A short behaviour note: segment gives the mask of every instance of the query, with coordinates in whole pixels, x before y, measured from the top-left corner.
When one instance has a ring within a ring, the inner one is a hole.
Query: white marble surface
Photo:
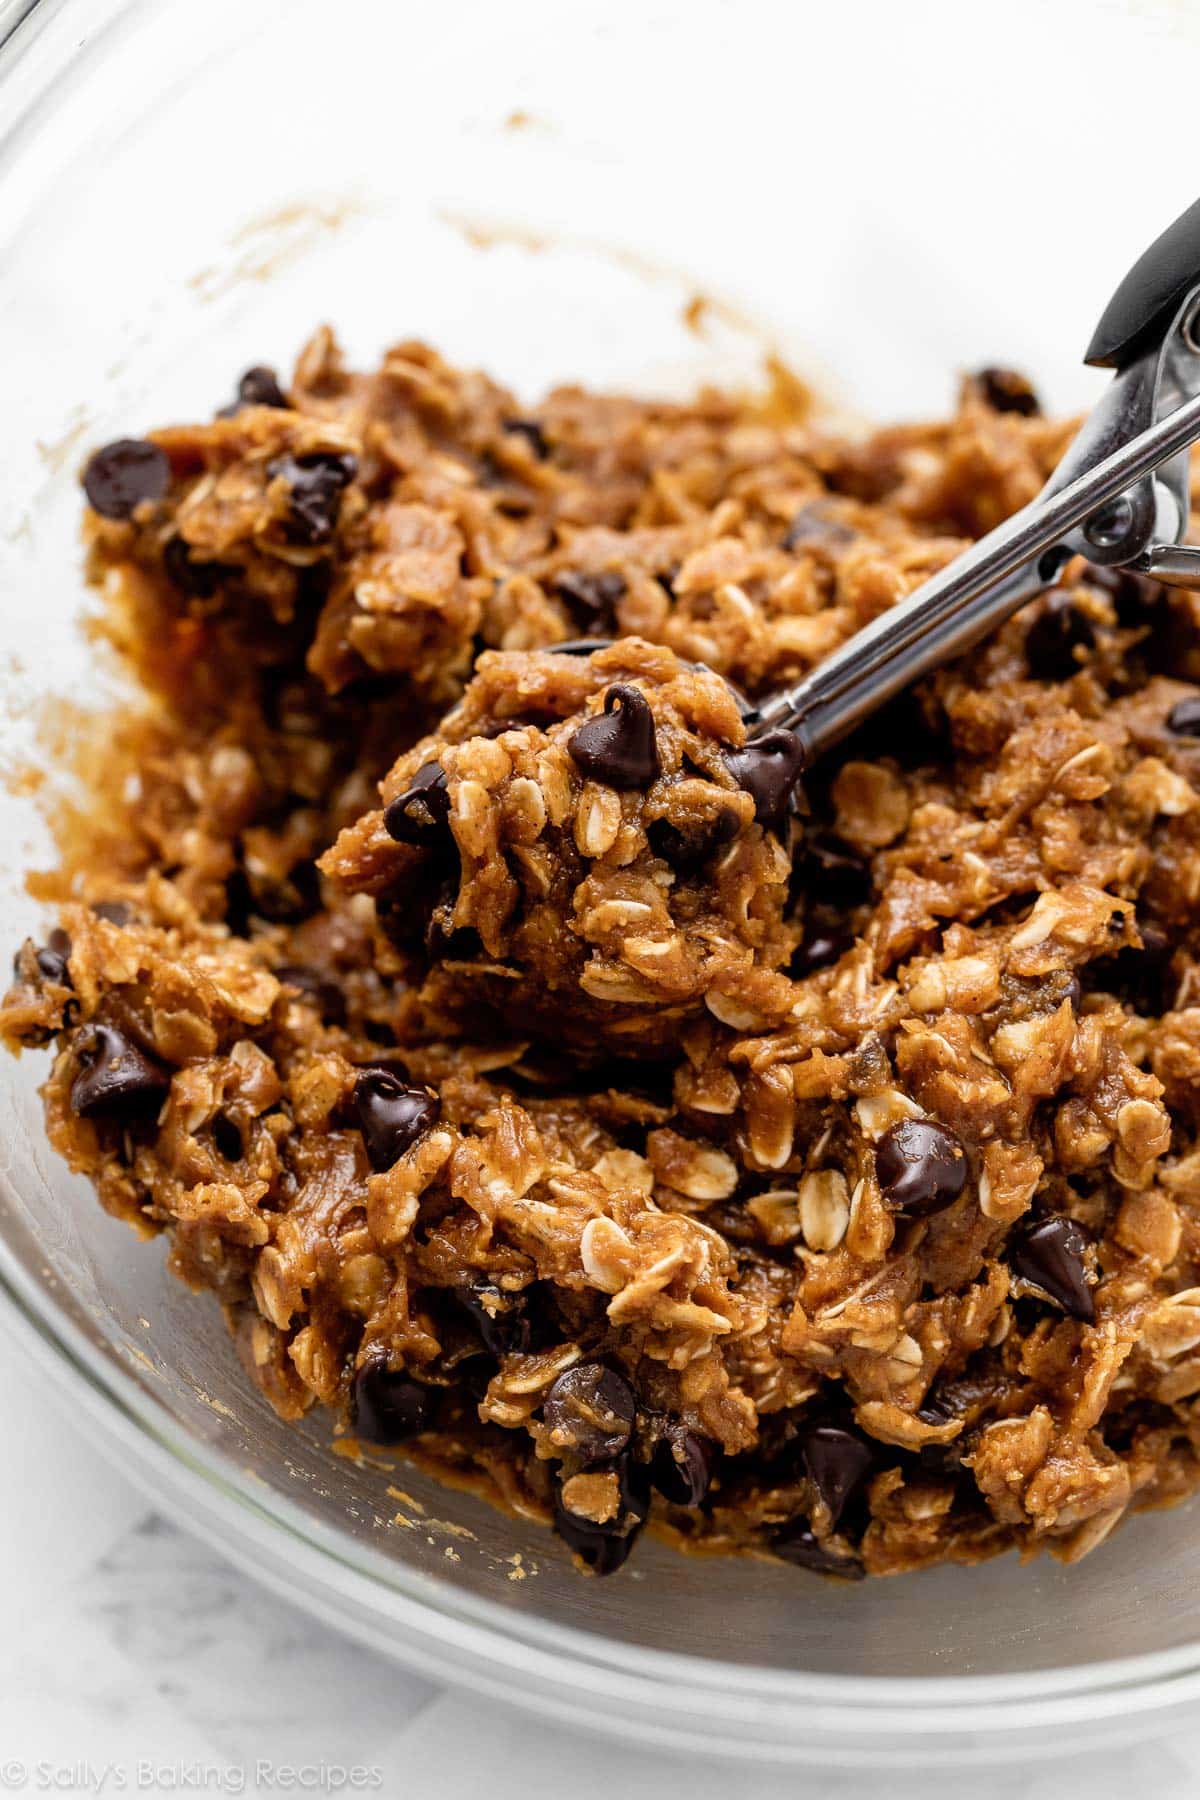
[[[6,1450],[0,1493],[0,1585],[6,1629],[0,1642],[0,1793],[381,1793],[402,1800],[508,1799],[635,1800],[775,1800],[799,1794],[818,1800],[947,1800],[969,1790],[972,1800],[1119,1800],[1149,1792],[1158,1800],[1193,1800],[1200,1791],[1200,1729],[1115,1754],[992,1771],[895,1776],[760,1770],[659,1755],[589,1738],[430,1684],[371,1655],[274,1599],[155,1512],[127,1480],[76,1438],[60,1398],[31,1390],[29,1364],[0,1348],[0,1439]]]

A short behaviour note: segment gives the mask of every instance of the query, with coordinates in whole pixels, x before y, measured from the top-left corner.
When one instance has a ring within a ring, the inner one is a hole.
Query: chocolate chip
[[[113,901],[101,901],[93,903],[91,910],[95,916],[118,927],[126,927],[134,916],[131,907],[123,901],[115,900]]]
[[[799,1438],[800,1451],[807,1475],[829,1511],[832,1529],[836,1530],[854,1493],[862,1484],[874,1464],[875,1456],[871,1446],[854,1431],[834,1425],[816,1425],[803,1430]]]
[[[871,898],[873,886],[870,868],[853,850],[832,835],[818,835],[806,839],[796,866],[797,886],[812,899],[838,911],[849,909],[866,903]]]
[[[953,1479],[962,1471],[963,1459],[968,1447],[964,1431],[960,1431],[959,1436],[948,1443],[925,1443],[915,1453],[917,1463],[925,1473]],[[936,1391],[931,1391],[915,1416],[927,1425],[940,1426],[962,1418],[962,1414],[951,1398]]]
[[[456,883],[449,901],[439,901],[430,915],[423,934],[424,948],[429,955],[447,961],[472,962],[484,957],[484,947],[479,932],[473,927],[455,927],[452,922],[457,888]]]
[[[894,1211],[910,1219],[926,1218],[946,1208],[962,1193],[968,1172],[967,1158],[961,1142],[949,1129],[927,1119],[906,1118],[887,1129],[876,1147],[876,1171],[884,1202]]]
[[[1160,635],[1159,626],[1169,628],[1170,621],[1163,618],[1165,591],[1161,585],[1148,577],[1127,569],[1101,565],[1089,564],[1084,578],[1089,585],[1098,588],[1112,598],[1118,623],[1129,628],[1154,624],[1156,637]]]
[[[586,720],[568,740],[568,753],[585,776],[618,789],[646,789],[657,778],[660,768],[653,712],[642,693],[631,685],[619,684],[606,690],[603,712]]]
[[[408,788],[388,805],[384,814],[384,825],[390,836],[399,842],[420,847],[430,847],[434,839],[443,835],[449,819],[450,801],[446,774],[437,760],[426,763],[417,771]]]
[[[708,1494],[717,1457],[717,1449],[714,1443],[673,1421],[655,1445],[650,1467],[652,1484],[671,1504],[689,1508],[699,1507]]]
[[[109,519],[127,519],[143,501],[157,501],[166,493],[170,477],[170,466],[167,456],[157,445],[144,440],[120,439],[97,450],[88,461],[83,474],[83,484],[88,501],[96,512]]]
[[[550,454],[550,445],[541,426],[536,420],[525,418],[510,418],[502,421],[502,428],[506,433],[520,435],[526,439],[535,457],[540,461],[546,460]]]
[[[211,1130],[214,1144],[221,1156],[231,1162],[239,1162],[245,1152],[241,1129],[233,1118],[225,1111],[217,1111],[212,1121]]]
[[[725,809],[711,819],[697,822],[681,829],[665,819],[653,821],[646,829],[647,840],[653,852],[677,872],[688,872],[699,868],[719,849],[737,837],[741,823],[736,813]]]
[[[1080,1225],[1065,1216],[1054,1216],[1043,1220],[1017,1235],[1008,1250],[1008,1262],[1017,1275],[1043,1291],[1072,1317],[1090,1323],[1095,1319],[1094,1297],[1087,1280],[1085,1256],[1088,1240]]]
[[[1030,673],[1037,679],[1049,681],[1065,681],[1078,673],[1087,652],[1095,648],[1096,638],[1092,622],[1075,606],[1060,596],[1053,598],[1027,631],[1025,642],[1025,654]]]
[[[624,577],[614,571],[568,571],[556,577],[553,583],[553,591],[566,605],[580,625],[591,630],[610,630],[614,625],[616,604],[625,594],[627,585]]]
[[[355,1082],[353,1104],[370,1164],[377,1173],[387,1170],[435,1124],[440,1114],[440,1100],[426,1088],[411,1086],[390,1070],[375,1068],[360,1073]]]
[[[433,1414],[435,1397],[431,1389],[400,1371],[391,1369],[382,1359],[373,1359],[358,1369],[353,1378],[350,1400],[351,1422],[354,1430],[369,1441],[380,1444],[399,1443],[427,1429]]]
[[[276,371],[267,365],[255,365],[245,371],[237,383],[237,401],[244,406],[261,406],[286,410],[290,404],[279,384]]]
[[[77,1117],[109,1120],[125,1120],[157,1112],[170,1087],[169,1071],[113,1026],[96,1025],[78,1051],[80,1066],[70,1088],[70,1106]]]
[[[1150,923],[1139,923],[1142,946],[1125,946],[1113,956],[1094,960],[1085,971],[1090,988],[1114,994],[1136,1011],[1146,1016],[1159,1016],[1172,1009],[1177,989],[1173,947],[1165,933]]]
[[[973,378],[976,387],[986,404],[994,411],[1000,413],[1015,413],[1022,416],[1038,416],[1042,410],[1036,392],[1026,378],[1018,372],[1004,367],[994,366],[981,369]]]
[[[807,935],[795,953],[789,966],[789,973],[795,978],[800,979],[837,963],[846,952],[853,947],[854,940],[849,934],[833,929],[815,928],[811,935]]]
[[[68,939],[68,950],[65,954],[57,948],[48,945],[37,950],[35,959],[41,976],[48,982],[67,987],[72,985],[68,967],[69,943]]]
[[[311,916],[320,906],[320,878],[314,861],[309,857],[294,864],[281,881],[264,876],[252,879],[241,869],[226,881],[227,893],[230,897],[230,916],[247,919],[255,917],[277,924],[295,924]],[[246,935],[245,928],[237,934]]]
[[[346,1016],[345,996],[335,983],[326,980],[315,970],[305,965],[284,965],[277,966],[274,973],[278,981],[298,991],[304,999],[317,1007],[323,1017],[336,1024],[344,1023]]]
[[[622,1375],[599,1362],[576,1364],[558,1376],[544,1400],[543,1415],[553,1447],[587,1464],[614,1458],[628,1445],[636,1418],[636,1402],[632,1389]]]
[[[1167,719],[1168,728],[1176,734],[1192,737],[1200,737],[1200,695],[1186,698],[1178,702],[1171,710]]]
[[[775,1555],[795,1566],[814,1572],[854,1581],[863,1579],[865,1575],[863,1565],[856,1557],[840,1555],[822,1545],[810,1529],[798,1526],[785,1528],[772,1539],[771,1547]]]
[[[532,1347],[533,1335],[524,1294],[508,1296],[492,1284],[481,1282],[471,1286],[464,1286],[453,1290],[454,1297],[471,1320],[486,1351],[497,1357],[512,1353],[527,1353]]]
[[[855,533],[842,522],[830,516],[826,508],[819,502],[810,502],[800,508],[793,518],[782,540],[782,547],[789,551],[805,547],[839,548],[854,541]]]
[[[350,453],[316,452],[297,457],[287,454],[268,464],[267,475],[273,479],[281,476],[290,488],[287,522],[288,535],[294,542],[310,546],[325,542],[331,537],[339,516],[342,492],[357,474],[357,459]]]
[[[738,786],[754,799],[756,820],[769,828],[780,824],[786,815],[793,792],[804,766],[804,753],[798,734],[781,727],[725,755],[726,766]]]
[[[563,1501],[561,1487],[556,1487],[554,1521],[555,1531],[596,1576],[612,1574],[627,1560],[648,1513],[650,1501],[649,1483],[645,1469],[624,1455],[614,1466],[620,1488],[620,1515],[610,1523],[599,1524],[572,1513]]]
[[[175,534],[168,541],[163,550],[163,569],[173,586],[182,592],[198,598],[210,598],[216,591],[228,571],[224,565],[215,561],[194,560],[182,535]]]
[[[71,948],[69,936],[58,927],[49,934],[45,947],[33,947],[34,962],[42,980],[68,987],[72,985],[67,964]],[[14,979],[23,980],[22,966],[29,944],[29,939],[14,956],[12,963]]]

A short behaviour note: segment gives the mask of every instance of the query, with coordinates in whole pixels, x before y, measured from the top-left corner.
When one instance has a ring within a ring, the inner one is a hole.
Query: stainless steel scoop
[[[1181,542],[1189,514],[1188,448],[1200,438],[1200,201],[1196,202],[1150,246],[1120,284],[1101,318],[1084,361],[1116,370],[1115,378],[1036,499],[859,633],[794,686],[761,702],[745,716],[751,740],[785,729],[799,738],[798,764],[803,768],[899,691],[975,644],[1021,606],[1058,582],[1076,553],[1097,564],[1127,568],[1172,585],[1200,588],[1200,548]]]

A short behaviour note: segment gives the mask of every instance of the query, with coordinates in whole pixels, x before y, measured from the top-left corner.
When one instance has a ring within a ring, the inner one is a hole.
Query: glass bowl
[[[1001,13],[946,3],[783,9],[774,0],[441,2],[438,7],[270,0],[0,0],[0,593],[0,690],[6,723],[0,942],[14,946],[39,920],[22,874],[50,856],[40,808],[54,796],[53,745],[113,692],[83,630],[76,469],[88,445],[220,405],[244,365],[289,360],[316,321],[334,320],[356,360],[410,334],[490,369],[529,397],[558,379],[679,391],[705,379],[749,381],[774,352],[847,408],[882,418],[945,409],[958,370],[1001,359],[1027,368],[1057,409],[1088,403],[1098,382],[1075,363],[1109,289],[1130,259],[1186,203],[1198,27],[1186,8],[1014,1]],[[0,1273],[7,1329],[73,1397],[79,1422],[186,1522],[263,1580],[392,1657],[583,1726],[745,1758],[862,1763],[1044,1754],[1160,1728],[1200,1694],[1200,1554],[1194,1508],[1135,1519],[1081,1567],[1001,1562],[848,1588],[755,1561],[686,1560],[651,1542],[610,1582],[579,1579],[556,1541],[381,1456],[354,1462],[332,1455],[327,1420],[284,1428],[242,1378],[215,1307],[167,1278],[161,1254],[109,1220],[45,1147],[36,1092],[42,1057],[0,1064]]]

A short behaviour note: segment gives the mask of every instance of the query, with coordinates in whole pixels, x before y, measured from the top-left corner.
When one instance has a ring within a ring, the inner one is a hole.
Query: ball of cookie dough
[[[705,1009],[726,1023],[749,1029],[780,1019],[791,997],[782,970],[796,947],[796,931],[785,919],[789,873],[790,799],[800,772],[799,746],[788,732],[748,745],[738,698],[720,677],[641,640],[625,639],[584,656],[545,652],[489,653],[441,730],[398,761],[382,785],[383,806],[343,833],[321,866],[347,889],[374,894],[382,927],[392,942],[413,953],[439,1007],[483,1006],[519,1028],[579,1047],[651,1055],[674,1044],[684,1022]]]

